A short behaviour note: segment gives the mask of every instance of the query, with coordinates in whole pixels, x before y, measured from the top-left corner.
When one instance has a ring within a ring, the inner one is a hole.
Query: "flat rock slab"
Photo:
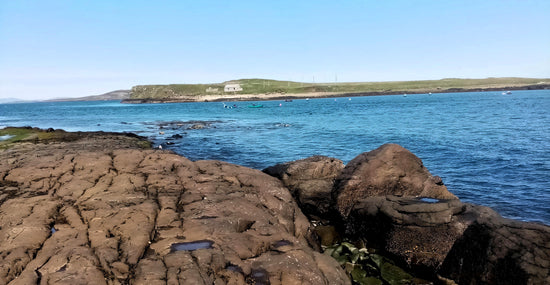
[[[349,279],[334,259],[316,252],[310,247],[311,235],[310,224],[298,207],[288,189],[277,179],[259,171],[218,161],[192,161],[170,152],[155,150],[141,150],[125,143],[104,144],[117,141],[114,137],[105,138],[98,135],[70,141],[57,141],[46,144],[22,144],[0,151],[0,284],[259,284],[350,284]]]

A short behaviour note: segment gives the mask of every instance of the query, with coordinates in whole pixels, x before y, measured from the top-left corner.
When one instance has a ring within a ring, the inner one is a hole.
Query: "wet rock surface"
[[[192,161],[170,152],[137,149],[135,143],[139,143],[136,138],[118,140],[117,136],[107,137],[97,134],[67,141],[57,140],[46,144],[22,143],[0,151],[0,284],[247,284],[350,284],[349,279],[334,259],[313,250],[310,223],[300,210],[289,192],[279,180],[259,171],[218,161]]]
[[[353,240],[360,240],[369,246],[381,249],[388,253],[404,267],[409,268],[425,277],[434,278],[436,274],[452,280],[460,284],[550,284],[550,227],[539,224],[515,221],[503,218],[494,211],[487,207],[463,203],[458,200],[443,200],[436,203],[427,203],[412,197],[385,196],[365,198],[357,202],[351,210],[346,220],[346,236]]]

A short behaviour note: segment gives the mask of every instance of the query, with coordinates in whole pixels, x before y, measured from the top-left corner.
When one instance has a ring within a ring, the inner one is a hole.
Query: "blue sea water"
[[[147,137],[155,143],[194,160],[205,159],[216,159],[260,169],[279,163],[300,159],[318,154],[338,158],[346,163],[362,152],[370,151],[386,143],[398,143],[421,158],[432,174],[441,176],[448,188],[463,201],[489,206],[505,217],[550,224],[550,90],[516,91],[507,96],[499,92],[485,92],[383,96],[298,100],[292,102],[274,101],[255,102],[264,108],[247,108],[252,102],[225,102],[229,106],[236,104],[238,108],[225,108],[222,102],[154,104],[121,104],[115,101],[0,104],[0,126],[31,126],[45,128],[60,128],[69,131],[108,131],[131,132]],[[206,121],[205,129],[190,129],[195,121]]]

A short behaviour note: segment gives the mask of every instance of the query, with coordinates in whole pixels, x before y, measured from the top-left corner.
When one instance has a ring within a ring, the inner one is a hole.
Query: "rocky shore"
[[[505,219],[489,208],[462,202],[447,190],[441,178],[431,175],[415,155],[397,145],[389,144],[358,156],[345,166],[339,159],[318,156],[274,166],[261,171],[219,161],[191,161],[170,151],[146,149],[143,138],[130,135],[106,133],[67,133],[56,130],[48,130],[56,136],[37,135],[33,140],[11,143],[0,148],[0,284],[351,284],[356,282],[368,284],[550,284],[550,226]],[[339,258],[343,247],[330,247],[344,240],[350,259]]]

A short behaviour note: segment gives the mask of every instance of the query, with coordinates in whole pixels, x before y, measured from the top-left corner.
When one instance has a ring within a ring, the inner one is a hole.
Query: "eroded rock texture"
[[[47,144],[23,144],[0,152],[0,284],[247,284],[351,284],[335,260],[313,250],[308,244],[310,237],[310,224],[280,181],[259,171],[217,161],[192,161],[169,152],[136,149],[119,143],[111,149],[102,137],[67,142],[54,142]]]
[[[336,181],[334,192],[336,196],[337,208],[342,215],[345,236],[353,240],[361,240],[370,246],[378,248],[390,254],[403,265],[424,276],[433,278],[435,274],[454,280],[460,284],[550,284],[550,227],[538,224],[515,221],[503,218],[490,208],[461,202],[445,188],[440,178],[432,176],[423,166],[419,158],[398,145],[388,144],[370,152],[361,154],[350,162]]]
[[[348,163],[336,181],[333,194],[337,202],[337,207],[341,214],[346,216],[358,199],[367,197],[391,195],[428,197],[440,199],[458,199],[447,190],[440,177],[432,176],[424,166],[421,160],[409,151],[396,144],[385,144],[377,149],[369,152],[362,153]]]
[[[332,191],[335,179],[339,176],[344,167],[343,161],[337,159],[324,156],[315,156],[291,162],[276,165],[265,169],[264,172],[280,179],[283,183],[291,192],[296,199],[304,213],[311,217],[319,217],[323,218],[330,217],[333,211]]]
[[[355,204],[346,220],[346,235],[355,240],[361,240],[371,246],[382,249],[392,255],[404,265],[425,276],[437,274],[456,281],[459,284],[550,284],[550,227],[539,224],[515,221],[503,218],[494,211],[487,207],[463,203],[458,200],[443,200],[436,202],[425,202],[412,197],[387,196],[363,198]]]
[[[335,166],[337,160],[324,157],[314,157],[270,167],[264,171],[278,177],[291,189],[300,201],[309,201],[326,193],[335,174],[341,172],[337,177],[333,186],[334,209],[328,208],[328,212],[335,211],[342,215],[330,222],[338,227],[344,238],[379,250],[390,256],[401,265],[430,280],[444,279],[453,280],[460,284],[550,284],[550,226],[504,219],[489,207],[463,203],[448,191],[439,177],[433,176],[426,170],[419,158],[398,145],[388,144],[368,153],[364,153],[353,159],[342,171]],[[327,226],[317,226],[316,232],[325,240]],[[317,191],[304,191],[304,186],[317,185]],[[333,242],[329,232],[328,239]]]

